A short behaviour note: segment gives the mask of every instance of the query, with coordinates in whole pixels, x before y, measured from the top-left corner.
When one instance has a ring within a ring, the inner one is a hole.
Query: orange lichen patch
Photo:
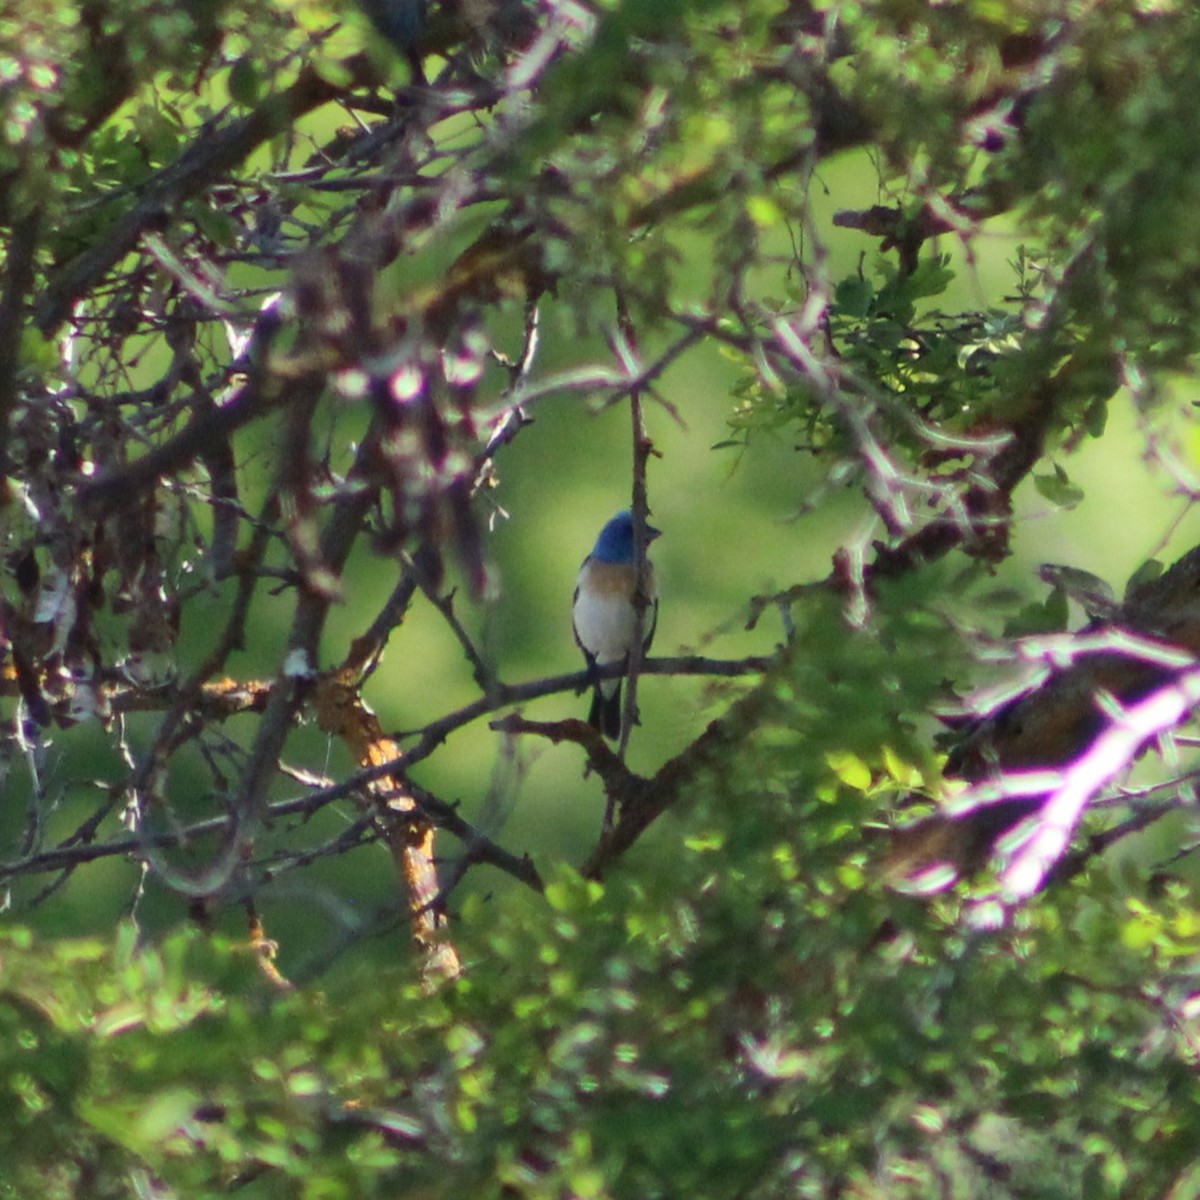
[[[391,854],[406,896],[414,938],[425,957],[423,972],[430,983],[459,975],[462,965],[452,944],[445,937],[445,916],[441,907],[440,887],[434,855],[435,829],[406,788],[402,777],[397,773],[367,782],[363,791],[371,800],[379,829]],[[378,767],[402,761],[402,750],[384,732],[377,718],[358,693],[356,672],[346,670],[329,673],[317,683],[313,703],[321,730],[342,738],[361,767]]]

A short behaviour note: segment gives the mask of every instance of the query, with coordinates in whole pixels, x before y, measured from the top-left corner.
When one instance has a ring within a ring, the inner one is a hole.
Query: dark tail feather
[[[598,686],[594,689],[588,722],[610,740],[618,740],[621,732],[621,688],[619,680],[617,686],[611,696],[604,696]]]

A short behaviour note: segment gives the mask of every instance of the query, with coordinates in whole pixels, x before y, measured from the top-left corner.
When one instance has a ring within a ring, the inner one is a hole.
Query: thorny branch
[[[635,618],[632,644],[628,658],[627,677],[622,701],[621,730],[618,753],[624,757],[633,728],[638,719],[637,687],[645,652],[645,632],[649,628],[651,597],[647,593],[647,528],[649,512],[647,465],[654,448],[646,430],[641,386],[633,386],[628,395],[631,421],[632,481],[631,510],[634,516],[634,562],[638,584],[633,599]],[[632,318],[622,293],[617,291],[617,325],[614,350],[629,376],[636,376],[637,336]],[[611,794],[606,802],[602,828],[607,831],[612,825],[614,806]]]
[[[1016,654],[1041,661],[1036,674],[1015,696],[980,694],[967,700],[973,712],[948,760],[947,773],[974,785],[935,814],[895,831],[887,868],[891,876],[904,887],[924,892],[937,891],[993,859],[999,868],[1006,902],[1027,898],[1052,875],[1086,806],[1106,794],[1124,769],[1152,744],[1165,745],[1192,712],[1193,665],[1200,650],[1200,630],[1194,616],[1194,597],[1200,584],[1200,547],[1189,552],[1159,578],[1133,588],[1110,622],[1072,638],[1030,639]]]
[[[262,818],[267,828],[292,815],[308,819],[326,806],[351,798],[392,777],[403,778],[402,792],[411,798],[429,823],[467,845],[471,862],[494,866],[539,891],[541,883],[529,859],[504,850],[460,815],[457,808],[415,783],[407,772],[436,751],[452,733],[491,714],[555,694],[575,695],[596,676],[583,670],[519,684],[497,683],[493,693],[405,735],[392,735],[387,741],[403,737],[412,746],[363,767],[336,784],[318,787],[304,797],[268,803]],[[232,815],[223,815],[164,830],[139,828],[138,832],[105,842],[94,840],[117,802],[115,796],[111,804],[98,812],[56,848],[28,851],[0,866],[0,881],[11,881],[23,876],[66,870],[106,857],[130,857],[199,843],[214,838],[227,840],[237,821]],[[156,702],[145,692],[125,688],[111,692],[106,701],[113,714],[153,707],[169,707],[157,743],[160,757],[176,745],[174,731],[185,724],[193,737],[199,734],[186,718],[203,714],[206,721],[222,721],[264,710],[272,690],[269,685],[227,681],[203,684],[200,673],[178,688],[159,688]],[[718,660],[700,657],[644,659],[641,670],[648,675],[740,677],[769,669],[769,659]],[[159,760],[154,753],[147,753],[133,786],[148,787],[146,765]],[[366,662],[352,659],[346,664],[353,676],[364,670]],[[619,663],[597,668],[600,676],[620,674]],[[224,659],[226,636],[208,663]],[[382,803],[392,804],[397,793],[393,790],[379,795]],[[396,593],[411,596],[410,581]],[[565,728],[575,728],[579,721],[559,722]],[[308,852],[296,851],[297,862]],[[394,610],[391,601],[384,612]]]

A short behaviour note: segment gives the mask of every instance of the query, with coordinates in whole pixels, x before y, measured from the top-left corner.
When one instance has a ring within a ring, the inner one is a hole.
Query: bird
[[[646,602],[643,620],[643,651],[649,649],[655,631],[659,602],[654,566],[646,559],[640,584],[637,576],[634,542],[634,519],[630,510],[622,510],[604,525],[590,554],[583,560],[573,597],[573,624],[575,639],[584,654],[590,672],[612,663],[627,662],[636,635],[637,613],[635,598],[640,591]],[[588,722],[605,736],[616,741],[621,733],[621,677],[596,679]],[[661,530],[645,525],[646,545],[660,534]]]

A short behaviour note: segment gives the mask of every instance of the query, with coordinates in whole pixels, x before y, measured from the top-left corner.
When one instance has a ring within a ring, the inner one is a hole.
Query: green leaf
[[[581,913],[593,908],[604,894],[604,886],[597,881],[585,879],[576,873],[563,868],[554,880],[548,883],[545,890],[545,897],[550,906],[557,911],[568,915]]]
[[[835,303],[839,311],[848,316],[864,318],[870,310],[874,296],[874,291],[869,281],[860,276],[853,276],[842,280],[837,285],[835,291]]]
[[[1058,507],[1069,510],[1079,505],[1085,499],[1083,490],[1072,483],[1064,469],[1059,464],[1054,464],[1053,474],[1035,474],[1033,480],[1038,493]]]
[[[870,768],[858,758],[852,754],[844,752],[827,752],[824,759],[828,765],[845,785],[856,791],[867,791],[872,784],[872,774]]]
[[[263,94],[264,80],[253,59],[247,55],[243,55],[233,63],[229,70],[227,84],[231,100],[245,107],[251,107],[257,103]]]

